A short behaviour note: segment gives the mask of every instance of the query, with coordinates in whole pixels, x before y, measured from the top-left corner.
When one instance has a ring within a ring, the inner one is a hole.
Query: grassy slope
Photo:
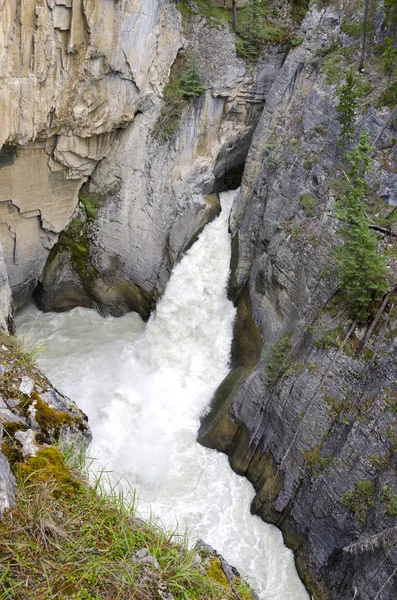
[[[143,521],[134,515],[134,495],[129,500],[116,488],[105,493],[101,481],[91,487],[80,473],[65,463],[59,450],[54,447],[40,449],[36,456],[17,466],[19,492],[15,509],[4,515],[0,530],[0,599],[27,600],[117,600],[133,598],[137,600],[160,600],[170,592],[176,600],[196,599],[211,600],[233,600],[237,590],[242,600],[248,600],[253,598],[245,584],[237,578],[229,585],[218,558],[205,551],[189,550],[183,537],[165,529],[157,523]],[[137,551],[147,549],[159,566],[148,563],[135,564],[133,558]]]

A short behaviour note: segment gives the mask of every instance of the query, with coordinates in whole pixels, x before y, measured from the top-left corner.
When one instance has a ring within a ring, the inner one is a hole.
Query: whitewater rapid
[[[93,468],[111,470],[116,476],[123,475],[136,489],[139,501],[138,510],[143,517],[155,515],[167,526],[188,529],[190,539],[201,538],[214,547],[248,579],[263,600],[307,600],[308,596],[295,570],[292,553],[283,545],[281,533],[248,512],[254,492],[250,483],[232,472],[226,456],[202,447],[195,442],[200,415],[208,405],[214,391],[227,374],[235,309],[225,296],[231,255],[227,219],[234,192],[225,192],[222,196],[222,214],[204,229],[198,240],[175,268],[155,313],[146,325],[133,313],[120,318],[102,318],[93,310],[78,308],[66,313],[41,313],[33,306],[26,307],[17,317],[17,333],[33,344],[44,343],[47,349],[39,358],[39,365],[56,387],[74,400],[88,415],[93,435],[89,455],[96,458]]]

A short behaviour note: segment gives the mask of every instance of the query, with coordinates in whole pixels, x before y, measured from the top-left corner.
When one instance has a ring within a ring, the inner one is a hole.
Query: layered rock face
[[[158,43],[165,48],[173,47],[175,56],[178,44],[196,52],[206,93],[193,102],[186,103],[181,112],[178,132],[168,141],[162,140],[157,130],[173,106],[164,107],[162,99],[152,95],[130,126],[118,134],[110,152],[93,172],[87,193],[97,205],[97,218],[85,224],[83,233],[76,235],[87,247],[87,252],[80,264],[67,244],[59,244],[48,263],[36,296],[40,306],[46,310],[61,310],[77,305],[94,306],[106,313],[120,314],[128,310],[136,310],[147,318],[157,298],[163,291],[173,266],[208,221],[220,211],[219,203],[213,192],[238,185],[254,127],[258,120],[266,94],[285,54],[282,48],[273,52],[250,73],[243,61],[236,56],[235,38],[226,25],[215,29],[198,14],[192,16],[182,35],[181,18],[175,7],[168,6],[173,16],[171,21],[163,22]],[[183,50],[176,57],[171,73],[172,82],[183,58]]]
[[[46,2],[29,0],[19,3],[9,0],[3,0],[0,5],[0,103],[2,118],[0,129],[0,230],[16,306],[22,305],[29,298],[44,267],[47,257],[59,234],[68,224],[77,206],[77,192],[99,161],[108,154],[118,131],[134,120],[135,113],[144,111],[151,96],[156,95],[167,80],[170,66],[180,45],[179,27],[173,10],[167,2],[130,0],[121,3],[116,1],[53,0]]]
[[[232,468],[252,481],[257,493],[250,510],[282,528],[286,542],[296,551],[298,569],[314,599],[389,600],[397,596],[397,548],[396,405],[397,391],[395,285],[397,279],[394,236],[385,236],[380,245],[388,257],[391,291],[378,306],[379,318],[361,329],[352,321],[338,287],[334,246],[341,244],[333,206],[341,187],[337,146],[338,134],[336,84],[331,81],[326,58],[332,42],[351,48],[349,57],[356,56],[354,42],[340,32],[341,14],[331,9],[312,8],[302,25],[301,44],[290,52],[271,89],[247,159],[241,191],[234,205],[230,223],[233,236],[233,250],[230,295],[239,305],[234,340],[232,371],[215,394],[210,412],[203,419],[198,441],[228,454]],[[360,115],[359,129],[368,128],[373,142],[383,130],[373,154],[368,211],[374,217],[392,210],[381,198],[390,198],[397,185],[394,163],[394,133],[389,121],[390,109],[374,109],[375,97],[367,96],[368,109]],[[376,64],[367,67],[374,95],[385,83],[379,80]],[[342,54],[337,65],[341,82],[346,64]]]
[[[13,313],[12,296],[8,278],[7,268],[4,261],[3,249],[0,244],[0,329],[8,333],[13,331]]]

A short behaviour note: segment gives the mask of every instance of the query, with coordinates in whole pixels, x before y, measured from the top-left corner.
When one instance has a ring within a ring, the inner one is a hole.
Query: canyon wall
[[[36,294],[39,305],[46,310],[63,309],[76,305],[94,306],[103,312],[119,315],[128,310],[136,310],[147,319],[158,297],[163,291],[174,265],[202,229],[220,210],[216,192],[239,181],[254,128],[259,118],[266,94],[285,55],[285,49],[277,48],[250,70],[236,54],[235,37],[225,24],[214,28],[199,14],[192,13],[179,44],[184,46],[176,57],[172,67],[170,83],[175,81],[183,66],[185,52],[194,52],[200,68],[202,83],[206,91],[200,98],[183,104],[175,126],[176,132],[168,139],[162,138],[161,125],[173,108],[158,97],[149,97],[146,109],[137,115],[132,125],[118,134],[107,157],[101,161],[91,176],[87,194],[97,205],[96,217],[85,223],[79,233],[71,233],[75,240],[80,240],[87,248],[86,257],[77,257],[68,244],[60,243],[50,258]],[[179,12],[174,9],[174,28],[182,35]]]
[[[0,104],[2,117],[0,129],[0,233],[16,308],[29,299],[43,270],[47,258],[60,233],[69,223],[78,204],[77,192],[97,165],[109,152],[118,132],[134,120],[136,114],[144,111],[153,96],[157,98],[168,78],[170,67],[181,44],[180,24],[168,2],[129,0],[125,2],[110,1],[64,0],[48,1],[24,0],[21,4],[10,0],[2,0],[0,7]]]
[[[24,1],[20,6],[11,0],[4,0],[0,7],[1,75],[0,107],[5,116],[0,126],[0,234],[16,309],[28,301],[39,282],[35,298],[44,310],[64,310],[77,305],[93,306],[104,313],[118,314],[136,309],[146,318],[165,286],[173,265],[220,208],[214,192],[225,183],[227,173],[235,171],[238,180],[267,91],[285,56],[286,48],[276,48],[252,69],[236,56],[235,38],[225,23],[214,26],[193,7],[187,22],[171,0],[92,1],[88,0]],[[196,101],[184,103],[175,135],[165,141],[157,131],[168,108],[163,98],[164,85],[177,74],[186,52],[196,52],[206,93]],[[84,198],[96,208],[87,215],[77,199],[84,182]]]
[[[335,246],[341,246],[340,223],[335,215],[335,203],[344,191],[338,144],[337,92],[349,67],[359,63],[360,42],[346,35],[340,25],[345,18],[354,18],[331,7],[320,8],[313,5],[302,26],[297,47],[290,52],[271,89],[247,159],[241,190],[234,205],[229,225],[234,236],[230,296],[237,302],[238,314],[235,328],[232,370],[215,395],[210,412],[203,418],[198,441],[228,454],[232,469],[251,480],[257,492],[250,510],[281,528],[287,544],[295,550],[299,573],[315,599],[363,600],[389,600],[397,595],[397,551],[396,404],[397,392],[395,287],[397,278],[395,227],[386,220],[393,207],[397,184],[394,123],[390,120],[391,108],[379,102],[379,94],[386,84],[375,54],[369,54],[361,84],[367,84],[365,95],[359,99],[357,130],[368,129],[374,146],[366,211],[375,224],[382,219],[390,235],[382,235],[380,250],[387,257],[390,291],[376,307],[373,323],[360,327],[352,320],[339,286]]]

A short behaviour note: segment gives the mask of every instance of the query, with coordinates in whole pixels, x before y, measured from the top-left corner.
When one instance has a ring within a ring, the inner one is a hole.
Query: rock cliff
[[[228,454],[232,468],[250,480],[257,491],[250,510],[281,528],[287,543],[295,550],[298,569],[314,599],[342,599],[389,600],[397,595],[397,555],[396,401],[397,393],[395,286],[396,282],[396,239],[392,232],[380,241],[381,251],[387,257],[390,291],[376,307],[374,319],[362,328],[351,319],[338,283],[335,247],[340,245],[340,222],[335,218],[334,201],[340,196],[343,177],[338,149],[337,91],[350,65],[358,65],[360,43],[345,33],[342,21],[353,17],[332,7],[321,8],[313,5],[299,32],[299,44],[291,51],[273,83],[247,159],[241,191],[235,203],[229,225],[234,236],[230,293],[238,307],[233,353],[233,370],[217,391],[210,412],[203,418],[198,441]],[[382,221],[393,231],[388,220],[396,187],[394,126],[390,120],[391,110],[378,97],[385,85],[375,51],[367,57],[367,69],[360,83],[367,86],[359,101],[360,109],[357,130],[367,128],[374,144],[366,210],[375,223]],[[377,18],[379,41],[383,39]]]
[[[46,310],[68,308],[76,304],[96,307],[116,315],[132,309],[147,317],[157,298],[163,291],[173,266],[208,221],[219,212],[219,203],[214,193],[239,181],[254,127],[257,123],[266,93],[285,55],[283,48],[274,50],[251,71],[236,55],[235,37],[224,23],[214,27],[198,13],[192,12],[182,28],[181,16],[174,6],[167,6],[171,19],[162,24],[159,38],[166,47],[173,43],[174,53],[169,85],[175,82],[181,70],[186,52],[196,52],[203,84],[207,91],[202,97],[181,107],[175,134],[164,138],[161,129],[174,107],[159,95],[152,94],[131,125],[118,134],[108,155],[100,163],[91,176],[87,194],[97,206],[97,215],[76,237],[87,246],[87,255],[79,264],[69,245],[60,243],[51,255],[37,293],[38,304]],[[167,39],[162,39],[166,29]]]
[[[126,2],[108,1],[59,0],[43,1],[29,0],[19,3],[3,0],[0,5],[0,104],[3,117],[0,127],[0,231],[16,308],[30,297],[43,270],[47,257],[59,234],[69,223],[77,205],[77,194],[82,184],[90,176],[98,162],[108,154],[118,132],[134,120],[136,113],[143,113],[168,79],[170,66],[181,43],[178,22],[168,2],[130,0]]]
[[[184,11],[184,20],[174,2],[167,0],[100,1],[67,0],[46,2],[28,1],[21,6],[6,0],[0,5],[1,79],[0,103],[5,116],[0,127],[0,233],[16,309],[26,303],[41,280],[35,297],[44,309],[64,310],[76,305],[93,306],[106,313],[118,314],[134,309],[147,316],[166,283],[173,265],[219,208],[213,192],[240,179],[242,167],[269,86],[285,56],[285,48],[276,49],[251,70],[236,54],[235,37],[224,22],[215,24],[202,16],[194,4]],[[165,140],[159,132],[170,108],[163,97],[165,85],[178,75],[186,52],[197,52],[206,94],[194,103],[185,102],[179,114],[179,132]],[[89,211],[90,223],[77,195],[85,182],[83,196],[95,210]],[[65,233],[54,248],[61,232]]]

